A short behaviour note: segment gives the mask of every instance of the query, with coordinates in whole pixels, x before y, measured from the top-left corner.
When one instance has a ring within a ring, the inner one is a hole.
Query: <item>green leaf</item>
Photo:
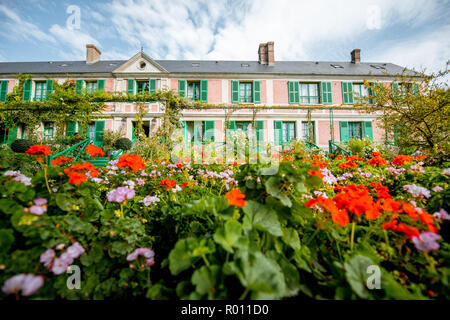
[[[241,283],[244,287],[252,292],[252,299],[276,299],[285,296],[286,289],[284,276],[279,265],[274,261],[268,258],[260,252],[256,251],[239,250],[236,254],[235,258],[229,266],[230,270],[234,272],[238,277]]]
[[[11,229],[0,229],[0,252],[3,253],[7,253],[11,247],[14,242],[15,238],[13,234],[13,230]]]
[[[297,230],[296,230],[292,228],[283,228],[282,231],[283,232],[282,239],[284,243],[285,243],[294,249],[300,249],[300,239]]]
[[[229,220],[225,223],[224,228],[218,228],[213,237],[216,243],[222,246],[227,252],[233,253],[233,247],[241,236],[243,229],[242,225],[238,222],[233,220]]]
[[[73,206],[75,202],[71,197],[66,194],[60,193],[59,192],[56,196],[56,203],[59,208],[64,211],[71,211]]]
[[[26,189],[25,191],[21,193],[17,193],[16,195],[18,199],[24,202],[27,202],[33,200],[35,197],[35,191],[32,189]]]
[[[176,275],[192,266],[201,256],[211,253],[215,251],[214,243],[209,239],[208,240],[204,239],[200,240],[192,237],[188,238],[179,240],[169,254],[169,268],[172,274]]]
[[[270,194],[281,201],[284,206],[291,207],[292,203],[288,196],[283,193],[280,188],[282,180],[278,177],[273,176],[268,179],[265,183],[266,188],[269,193]]]
[[[371,294],[366,286],[367,280],[370,275],[367,271],[369,266],[374,265],[373,261],[369,258],[365,256],[361,255],[357,255],[352,257],[348,262],[343,263],[346,271],[346,278],[353,290],[360,298],[367,299],[371,297]]]
[[[255,228],[259,230],[268,232],[275,236],[281,236],[282,234],[281,226],[276,213],[274,210],[253,200],[249,200],[243,210],[245,214],[243,221],[245,229]]]
[[[65,216],[65,221],[68,225],[70,231],[87,234],[91,234],[96,229],[90,223],[86,222],[84,222],[81,218],[74,216],[67,216],[66,218]]]
[[[214,293],[218,282],[218,276],[221,268],[217,265],[212,265],[209,267],[203,266],[195,271],[192,276],[191,281],[196,287],[196,292],[201,295],[210,294]]]
[[[14,201],[9,199],[0,199],[0,210],[7,214],[12,214],[17,213],[19,214],[24,212],[23,209],[23,207]]]

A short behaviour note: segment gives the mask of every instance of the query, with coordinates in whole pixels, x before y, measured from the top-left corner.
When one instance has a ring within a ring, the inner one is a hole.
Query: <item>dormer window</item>
[[[141,69],[145,69],[146,65],[146,62],[145,61],[141,61],[139,64],[139,68]]]

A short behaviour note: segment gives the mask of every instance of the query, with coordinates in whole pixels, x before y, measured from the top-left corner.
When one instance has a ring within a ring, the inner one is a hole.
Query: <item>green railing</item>
[[[321,148],[317,145],[315,143],[306,141],[305,144],[308,149],[312,150],[317,149],[321,150]]]
[[[90,144],[90,139],[88,138],[84,140],[83,140],[76,144],[54,155],[49,156],[49,164],[51,167],[51,161],[60,156],[73,157],[76,162],[78,159],[84,151],[85,147]]]
[[[335,156],[339,154],[341,154],[345,156],[351,156],[353,152],[346,150],[332,141],[333,140],[329,140],[329,153],[333,154],[333,156]]]

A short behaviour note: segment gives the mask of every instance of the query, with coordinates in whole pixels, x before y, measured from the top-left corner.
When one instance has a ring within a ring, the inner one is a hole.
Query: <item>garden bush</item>
[[[24,298],[37,299],[281,299],[292,297],[326,299],[448,299],[450,295],[448,283],[450,252],[448,227],[450,195],[448,184],[450,168],[424,166],[424,157],[397,156],[390,162],[375,152],[366,160],[356,155],[349,157],[338,156],[331,160],[295,147],[272,157],[281,159],[277,171],[270,175],[262,175],[264,165],[243,163],[223,164],[217,159],[208,165],[191,163],[185,157],[175,164],[163,158],[146,163],[139,155],[124,154],[101,169],[86,163],[63,162],[48,168],[44,154],[51,151],[40,146],[24,160],[37,171],[33,175],[17,169],[5,150],[0,151],[0,255],[2,299]],[[82,288],[73,291],[67,287],[69,265],[80,267]],[[372,270],[380,270],[380,281],[369,282]]]
[[[25,139],[18,139],[13,142],[12,141],[11,148],[12,150],[17,153],[25,153],[25,151],[27,151],[32,144],[29,140]]]
[[[130,139],[126,138],[118,138],[114,143],[114,147],[117,149],[121,149],[125,151],[130,150],[132,146],[132,142]]]

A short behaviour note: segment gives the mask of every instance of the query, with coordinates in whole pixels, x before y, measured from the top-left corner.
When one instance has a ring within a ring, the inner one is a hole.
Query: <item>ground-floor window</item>
[[[286,143],[288,144],[293,140],[295,140],[296,136],[296,126],[294,121],[283,121],[282,124],[282,143]]]
[[[362,139],[363,135],[363,122],[348,122],[349,128],[349,139]]]
[[[307,121],[302,121],[302,138],[303,140],[315,143],[315,125],[314,121],[309,122]]]

